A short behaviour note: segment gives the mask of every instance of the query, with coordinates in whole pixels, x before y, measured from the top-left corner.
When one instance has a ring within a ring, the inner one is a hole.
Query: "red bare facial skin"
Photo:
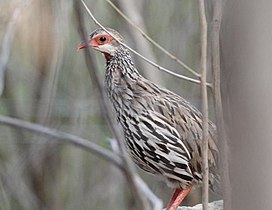
[[[86,47],[91,47],[95,49],[99,48],[99,46],[109,43],[113,38],[109,35],[99,35],[91,39],[87,42],[83,40],[79,45],[77,51],[79,51],[81,49],[88,48]],[[111,55],[105,52],[101,51],[104,55],[107,61],[108,60],[111,58]]]
[[[103,45],[109,43],[113,38],[109,35],[99,35],[89,40],[88,43],[85,41],[81,41],[81,42],[78,47],[78,50],[85,48],[90,46],[91,47],[95,48],[101,45]]]
[[[92,44],[97,46],[106,44],[112,41],[113,38],[109,35],[105,35],[105,34],[103,35],[99,35],[95,37],[91,40],[89,41],[92,41]]]

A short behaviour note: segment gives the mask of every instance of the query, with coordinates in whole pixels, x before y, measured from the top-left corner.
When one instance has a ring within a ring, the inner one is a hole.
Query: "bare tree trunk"
[[[271,94],[272,86],[272,61],[271,57],[272,53],[272,27],[271,23],[272,13],[272,1],[237,0],[227,0],[225,4],[223,15],[221,44],[222,54],[223,84],[224,88],[222,93],[223,103],[225,113],[230,152],[230,173],[232,209],[237,210],[245,209],[249,210],[254,209],[260,209],[265,210],[271,209],[272,203],[271,195],[272,195],[271,179],[272,165],[271,167],[272,151],[272,112],[271,108],[272,100]]]

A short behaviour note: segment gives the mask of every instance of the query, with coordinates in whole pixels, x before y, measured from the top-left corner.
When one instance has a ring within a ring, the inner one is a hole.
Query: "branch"
[[[223,112],[221,92],[220,65],[220,46],[219,42],[221,22],[222,18],[222,0],[213,0],[213,17],[211,27],[211,44],[212,50],[211,50],[213,78],[214,92],[214,100],[216,123],[217,129],[220,141],[219,142],[219,146],[221,162],[221,172],[222,184],[224,203],[224,209],[231,209],[231,195],[229,171],[228,153],[228,149],[226,133],[225,129]]]
[[[141,33],[143,37],[144,37],[157,48],[163,52],[169,57],[175,61],[188,71],[194,75],[198,77],[201,75],[187,65],[182,61],[168,51],[156,42],[148,35],[138,26],[126,15],[118,8],[114,4],[111,0],[106,0],[116,11],[118,13],[131,25]]]
[[[54,140],[57,140],[64,143],[69,143],[88,151],[93,153],[98,156],[112,163],[116,166],[122,170],[125,169],[122,167],[124,167],[122,159],[117,155],[112,152],[97,145],[87,140],[77,136],[67,133],[51,128],[46,127],[38,124],[29,122],[22,120],[1,115],[0,116],[0,124],[8,125],[14,127],[24,129],[37,134],[48,136],[55,138]]]
[[[30,4],[32,0],[22,0],[18,6],[15,9],[9,22],[5,33],[3,37],[1,50],[0,55],[0,95],[2,95],[4,86],[5,74],[5,73],[7,69],[7,65],[9,58],[13,40],[15,35],[16,27],[19,22],[21,19],[22,14],[25,8]]]
[[[116,37],[107,30],[103,25],[99,23],[95,17],[93,15],[83,0],[81,0],[82,3],[88,13],[93,21],[94,21],[94,23],[104,30],[110,35],[119,43],[141,58],[158,69],[159,70],[167,73],[171,75],[184,80],[189,81],[193,83],[199,84],[201,83],[200,80],[195,79],[182,75],[175,73],[174,72],[159,65],[148,59],[134,50],[130,47],[124,43],[119,41]],[[207,86],[211,88],[212,88],[212,85],[210,83],[206,83]]]
[[[199,8],[200,23],[201,33],[201,94],[202,102],[203,124],[203,128],[202,153],[202,169],[203,173],[202,186],[202,200],[203,210],[208,210],[208,200],[209,196],[208,192],[209,188],[209,175],[208,154],[208,120],[208,101],[206,84],[207,66],[207,22],[205,12],[205,5],[204,0],[198,0]]]

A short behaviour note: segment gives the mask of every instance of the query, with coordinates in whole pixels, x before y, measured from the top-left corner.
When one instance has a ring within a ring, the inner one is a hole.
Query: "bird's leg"
[[[191,191],[192,187],[193,186],[190,186],[184,189],[181,189],[177,188],[172,196],[172,197],[166,209],[167,210],[176,210],[180,204],[189,193]]]

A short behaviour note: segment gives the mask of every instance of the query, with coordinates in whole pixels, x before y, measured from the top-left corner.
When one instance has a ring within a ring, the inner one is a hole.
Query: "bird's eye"
[[[103,36],[99,38],[99,41],[102,42],[106,41],[106,37]]]

